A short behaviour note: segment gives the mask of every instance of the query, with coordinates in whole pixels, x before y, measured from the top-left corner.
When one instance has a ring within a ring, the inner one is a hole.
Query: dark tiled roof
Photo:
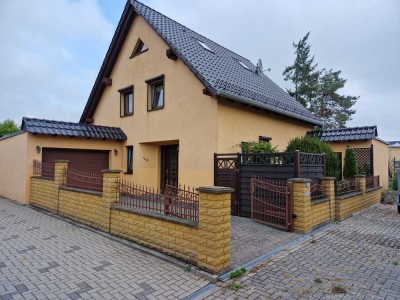
[[[137,1],[130,0],[135,12],[144,18],[164,40],[178,56],[194,73],[215,96],[220,96],[255,106],[313,124],[322,125],[320,119],[311,113],[264,74],[260,72],[256,73],[256,68],[250,61],[169,18]],[[82,122],[94,112],[95,106],[90,103],[95,95],[96,83],[80,120]],[[106,68],[107,58],[112,56],[113,44],[121,40],[120,36],[124,25],[120,22],[102,68]],[[206,50],[198,41],[206,44],[212,51]],[[124,13],[121,20],[128,19]],[[129,7],[125,7],[125,12],[129,11]],[[239,62],[243,63],[247,68],[243,67]]]
[[[396,145],[400,145],[400,141],[388,141],[387,143],[389,146]]]
[[[126,140],[127,138],[124,132],[119,128],[102,126],[90,125],[76,123],[57,121],[40,119],[28,118],[24,117],[22,121],[21,130],[34,134],[52,135],[59,136],[64,136],[84,138],[98,139],[117,140]]]
[[[367,126],[363,127],[358,127],[338,129],[313,131],[308,131],[306,135],[316,137],[320,139],[325,142],[349,141],[364,140],[368,140],[376,138],[378,136],[377,127],[375,126]]]

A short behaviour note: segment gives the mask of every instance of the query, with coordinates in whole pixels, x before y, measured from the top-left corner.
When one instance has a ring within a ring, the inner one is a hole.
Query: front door
[[[177,186],[178,182],[178,145],[170,145],[166,146],[161,146],[161,191],[165,191],[164,190],[166,183]]]

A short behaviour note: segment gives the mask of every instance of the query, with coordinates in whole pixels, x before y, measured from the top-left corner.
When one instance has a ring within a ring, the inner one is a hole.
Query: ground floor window
[[[127,146],[127,169],[126,173],[128,174],[132,174],[133,172],[133,146]]]

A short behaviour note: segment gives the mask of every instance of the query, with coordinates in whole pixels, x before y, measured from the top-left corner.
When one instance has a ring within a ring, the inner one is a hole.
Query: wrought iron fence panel
[[[65,172],[67,186],[80,189],[93,191],[102,192],[103,188],[103,173],[88,172],[80,170],[72,169],[68,168]]]
[[[54,163],[50,163],[42,162],[38,160],[34,159],[36,160],[33,160],[33,175],[54,179],[55,168],[55,164]]]
[[[313,180],[313,181],[310,187],[311,199],[311,201],[317,200],[325,197],[325,194],[324,187],[321,183],[320,180]]]
[[[356,178],[352,178],[348,179],[339,181],[336,182],[336,186],[335,191],[336,195],[342,195],[356,192],[360,192],[360,187],[359,183],[354,179]]]

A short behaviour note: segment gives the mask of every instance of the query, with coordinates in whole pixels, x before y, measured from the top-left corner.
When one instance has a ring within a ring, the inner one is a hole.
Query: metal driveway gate
[[[284,181],[272,180],[257,178],[253,177],[251,180],[251,218],[255,221],[280,229],[292,232],[294,228],[293,225],[293,202],[292,183]]]

